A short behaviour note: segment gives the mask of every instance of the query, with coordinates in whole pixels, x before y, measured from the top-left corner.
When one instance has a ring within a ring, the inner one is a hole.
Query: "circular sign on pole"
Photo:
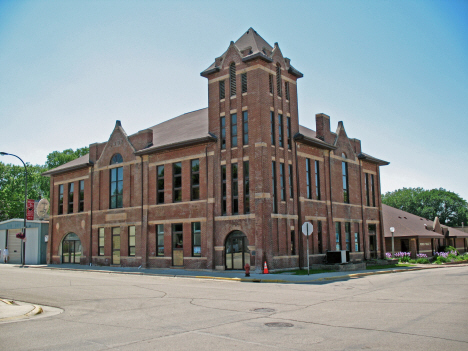
[[[312,234],[313,230],[313,225],[309,222],[304,222],[302,226],[302,231],[304,235],[308,236]]]

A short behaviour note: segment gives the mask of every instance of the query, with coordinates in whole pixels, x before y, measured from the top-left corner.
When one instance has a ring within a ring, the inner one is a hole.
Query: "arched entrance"
[[[82,248],[81,241],[75,233],[68,233],[64,238],[62,242],[62,263],[75,263],[79,264],[82,252]]]
[[[239,231],[234,231],[230,233],[226,239],[225,248],[225,253],[226,261],[225,266],[226,270],[239,270],[244,269],[245,264],[249,263],[250,266],[250,252],[248,248],[248,240],[246,236],[243,232]]]

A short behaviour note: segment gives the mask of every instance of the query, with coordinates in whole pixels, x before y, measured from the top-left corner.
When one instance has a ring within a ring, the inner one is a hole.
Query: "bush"
[[[421,264],[429,264],[430,262],[428,258],[418,258],[416,261],[416,263]]]

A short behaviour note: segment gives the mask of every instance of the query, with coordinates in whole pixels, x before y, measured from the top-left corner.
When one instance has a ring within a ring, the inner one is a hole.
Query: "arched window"
[[[282,96],[282,89],[281,72],[281,67],[279,63],[278,63],[276,67],[276,72],[277,88],[277,92],[278,96]]]
[[[230,96],[232,96],[236,95],[236,66],[234,62],[233,61],[230,65],[229,71],[230,77]]]
[[[114,167],[110,169],[110,209],[119,208],[123,208],[123,167]],[[111,160],[111,166],[122,163],[124,158],[119,154],[114,154]]]

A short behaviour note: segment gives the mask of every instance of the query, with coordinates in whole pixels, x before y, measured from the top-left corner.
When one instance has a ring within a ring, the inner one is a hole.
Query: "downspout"
[[[93,213],[93,188],[94,168],[94,164],[92,164],[91,167],[91,174],[90,195],[91,199],[90,204],[90,235],[89,252],[89,256],[90,256],[89,260],[89,264],[92,265],[92,233]]]
[[[334,234],[333,217],[333,208],[332,189],[332,184],[331,165],[331,158],[330,153],[330,149],[328,153],[329,169],[329,182],[330,202],[330,209],[331,221],[332,225],[329,229],[328,238],[328,246],[330,251],[332,251],[331,248],[332,248],[331,243],[331,234]]]
[[[362,174],[363,176],[362,169],[362,160],[359,160],[360,174],[360,182],[361,202],[361,207],[362,227],[362,237],[363,243],[364,257],[364,261],[366,258],[366,249],[365,230],[364,210],[362,191]]]
[[[297,232],[298,238],[301,238],[301,240],[298,240],[298,251],[300,254],[303,252],[302,237],[300,234],[301,229],[302,225],[302,219],[300,198],[300,188],[298,163],[297,146],[297,141],[295,141],[295,147],[296,179],[296,185],[297,189],[296,198],[297,203],[298,223],[298,227]],[[301,269],[302,268],[300,256],[299,258],[299,269]]]

